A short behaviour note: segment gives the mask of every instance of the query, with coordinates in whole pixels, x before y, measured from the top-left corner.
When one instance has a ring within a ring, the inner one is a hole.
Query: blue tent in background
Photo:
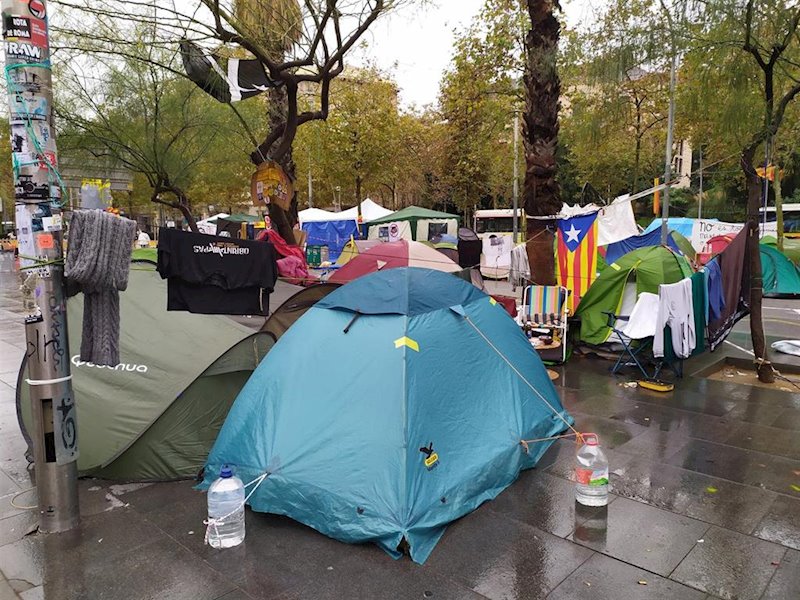
[[[671,230],[676,231],[691,241],[692,238],[692,230],[695,220],[696,219],[685,217],[669,217],[667,220],[668,229]],[[661,218],[655,218],[645,230],[644,233],[649,233],[655,230],[659,230],[662,222]],[[715,218],[713,219],[703,219],[707,221],[719,221]]]
[[[254,373],[235,402],[208,458],[203,486],[208,487],[224,464],[232,464],[245,482],[270,473],[248,501],[253,510],[286,515],[338,540],[352,543],[373,541],[394,557],[399,557],[398,545],[405,539],[413,561],[424,563],[449,523],[495,497],[517,478],[521,469],[533,467],[552,442],[534,443],[527,452],[519,441],[549,437],[563,431],[573,419],[566,413],[537,353],[502,307],[477,288],[449,274],[426,269],[398,268],[361,277],[328,295],[299,319],[283,336]],[[522,372],[530,387],[508,364]]]
[[[633,236],[619,242],[606,245],[606,255],[605,259],[608,264],[614,263],[621,257],[631,251],[650,246],[657,246],[661,244],[660,229],[655,229],[647,233],[643,233],[637,236]],[[679,254],[683,254],[672,236],[672,231],[667,235],[667,246]]]
[[[335,261],[339,256],[346,243],[350,240],[351,236],[357,239],[361,237],[355,220],[338,220],[332,221],[307,222],[302,224],[302,229],[307,232],[307,245],[323,245],[328,247],[329,251],[329,261]]]

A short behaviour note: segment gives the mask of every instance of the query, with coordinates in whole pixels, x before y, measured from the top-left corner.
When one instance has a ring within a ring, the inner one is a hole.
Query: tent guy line
[[[547,406],[553,413],[561,419],[574,434],[581,440],[582,434],[558,411],[544,397],[513,364],[491,341],[474,323],[467,314],[462,314],[463,318],[503,360],[519,377]],[[534,441],[546,441],[553,438],[547,438],[540,440],[531,440]]]

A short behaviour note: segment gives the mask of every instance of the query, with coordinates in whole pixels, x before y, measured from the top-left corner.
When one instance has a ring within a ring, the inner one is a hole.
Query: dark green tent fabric
[[[74,393],[77,407],[79,450],[78,468],[81,473],[128,480],[167,480],[194,476],[202,465],[231,404],[249,376],[274,343],[271,334],[257,332],[226,317],[166,311],[166,282],[147,263],[133,263],[128,289],[120,295],[121,324],[120,343],[122,362],[115,367],[100,367],[79,360],[83,297],[79,295],[69,299],[67,305]],[[30,424],[30,409],[27,386],[20,386],[19,399],[23,425]]]
[[[412,231],[417,220],[422,219],[456,219],[460,221],[460,217],[457,215],[433,210],[416,206],[408,206],[385,217],[367,222],[369,226],[400,221],[412,221]]]
[[[800,270],[785,256],[776,249],[760,243],[760,249],[763,277],[763,292],[765,297],[793,297],[800,296]]]
[[[576,313],[581,320],[580,339],[586,343],[599,344],[606,342],[612,331],[607,325],[607,318],[603,311],[617,313],[621,308],[625,286],[631,276],[635,279],[637,295],[643,292],[658,293],[659,284],[673,283],[690,276],[693,271],[685,258],[662,246],[653,246],[636,250],[622,256],[618,261],[607,266],[600,274],[582,299]]]

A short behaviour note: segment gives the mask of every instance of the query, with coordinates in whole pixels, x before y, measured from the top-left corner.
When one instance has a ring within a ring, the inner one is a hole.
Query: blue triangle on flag
[[[598,213],[592,213],[559,220],[558,227],[567,248],[570,252],[574,252],[578,248],[593,225]]]

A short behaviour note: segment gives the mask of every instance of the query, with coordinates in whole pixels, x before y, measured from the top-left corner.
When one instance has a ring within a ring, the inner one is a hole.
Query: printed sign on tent
[[[744,224],[738,223],[729,223],[699,219],[694,221],[691,242],[694,249],[698,252],[702,252],[706,244],[714,237],[728,235],[735,236],[744,228]],[[765,225],[760,222],[760,237],[768,235],[777,236],[777,224],[774,222],[769,222]]]

